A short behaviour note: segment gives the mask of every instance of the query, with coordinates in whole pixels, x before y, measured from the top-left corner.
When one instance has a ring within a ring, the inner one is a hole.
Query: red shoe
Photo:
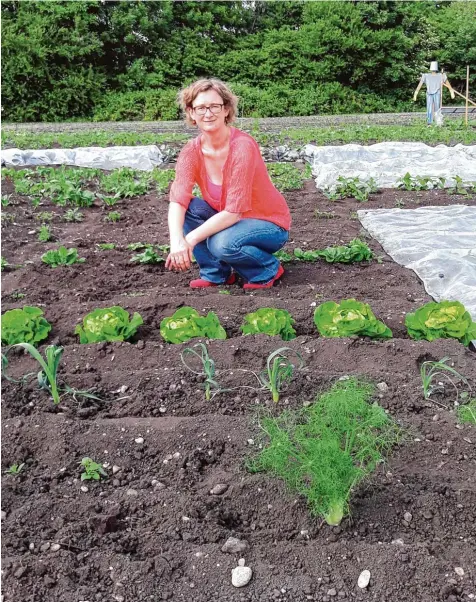
[[[276,275],[272,280],[266,283],[247,283],[242,287],[246,290],[265,289],[271,288],[275,282],[281,278],[284,274],[284,268],[280,265]]]
[[[223,283],[217,284],[200,278],[190,281],[190,288],[202,288],[215,287],[225,285],[230,285],[235,283],[236,279],[236,276],[233,272],[228,279]]]

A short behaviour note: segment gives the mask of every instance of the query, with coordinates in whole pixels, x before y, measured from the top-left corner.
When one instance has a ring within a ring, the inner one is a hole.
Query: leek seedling
[[[214,389],[214,395],[218,393],[222,390],[218,383],[214,380],[215,374],[215,362],[209,355],[206,345],[202,343],[197,343],[191,348],[185,348],[181,353],[181,361],[186,368],[197,375],[205,377],[204,385],[205,389],[205,397],[208,402],[211,398],[211,390]],[[194,356],[201,362],[202,370],[198,371],[193,368],[186,362],[185,357],[188,356]],[[196,346],[201,352],[194,351]]]
[[[279,400],[279,397],[282,385],[287,381],[291,380],[294,372],[295,366],[290,360],[288,356],[288,351],[297,356],[300,362],[299,369],[304,365],[301,355],[288,347],[282,347],[270,354],[267,359],[266,369],[260,375],[260,380],[264,387],[271,391],[273,400],[276,404]]]
[[[62,347],[51,345],[46,348],[45,353],[45,358],[43,358],[39,351],[32,345],[28,343],[18,343],[8,348],[7,353],[11,348],[20,347],[26,350],[40,365],[42,369],[38,372],[37,377],[40,388],[47,389],[51,394],[55,405],[59,404],[60,398],[57,382],[57,373],[62,354],[64,350]],[[7,356],[2,354],[2,372],[5,377],[13,382],[18,382],[6,376],[5,372],[8,365],[8,361]],[[28,374],[21,380],[25,380],[32,374]]]
[[[35,373],[30,373],[24,376],[19,380],[13,379],[6,374],[6,370],[8,366],[8,360],[6,355],[11,348],[20,347],[26,350],[40,364],[41,369],[37,374],[38,383],[41,389],[46,389],[51,395],[55,405],[59,404],[61,399],[60,392],[67,394],[71,394],[75,400],[77,395],[98,401],[102,400],[88,391],[82,391],[72,388],[65,384],[61,390],[58,385],[58,369],[64,349],[62,347],[51,345],[46,348],[45,353],[45,358],[43,358],[39,351],[32,345],[28,343],[19,343],[10,346],[1,357],[2,365],[2,376],[11,382],[20,383],[29,379]]]
[[[437,377],[446,378],[456,390],[456,401],[458,398],[458,390],[454,381],[450,378],[449,374],[451,374],[470,388],[468,381],[452,367],[445,363],[451,359],[447,356],[438,361],[424,361],[420,367],[420,375],[421,375],[424,399],[429,399],[433,392],[438,389],[438,385],[434,386],[433,382]]]

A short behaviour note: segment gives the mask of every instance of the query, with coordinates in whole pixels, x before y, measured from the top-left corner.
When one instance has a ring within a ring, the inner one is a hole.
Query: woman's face
[[[213,133],[214,131],[218,131],[225,126],[225,119],[230,111],[224,106],[224,102],[219,93],[212,89],[207,91],[199,93],[194,100],[190,111],[191,117],[195,120],[197,125],[201,131]]]

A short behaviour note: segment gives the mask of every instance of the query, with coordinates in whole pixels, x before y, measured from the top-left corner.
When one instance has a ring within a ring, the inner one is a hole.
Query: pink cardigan
[[[208,204],[218,211],[225,210],[232,213],[241,213],[242,219],[251,218],[273,222],[286,230],[290,230],[291,220],[289,209],[283,196],[275,187],[271,181],[257,143],[250,135],[231,126],[231,133],[229,153],[223,171],[223,182],[221,199],[215,201],[209,190],[204,158],[201,148],[201,136],[196,137],[187,143],[180,153],[177,162],[175,179],[170,190],[170,201],[178,203],[187,209],[192,197],[192,191],[195,184],[199,186],[203,197]]]

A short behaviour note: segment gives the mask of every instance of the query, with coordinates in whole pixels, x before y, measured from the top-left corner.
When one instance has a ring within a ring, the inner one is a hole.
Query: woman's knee
[[[230,239],[229,234],[227,235],[224,230],[212,236],[208,239],[207,244],[209,251],[216,257],[220,259],[225,260],[236,254],[239,249]]]

